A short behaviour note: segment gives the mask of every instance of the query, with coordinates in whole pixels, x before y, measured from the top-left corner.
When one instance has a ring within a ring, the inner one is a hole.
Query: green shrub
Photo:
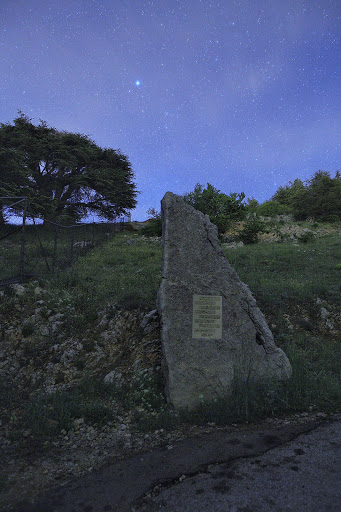
[[[147,212],[149,216],[149,221],[147,225],[141,230],[141,233],[146,236],[155,237],[161,237],[162,235],[162,222],[161,213],[156,211],[154,208],[150,208]]]
[[[260,216],[269,217],[275,217],[278,215],[283,215],[292,213],[290,207],[279,203],[276,201],[272,200],[268,200],[258,206],[257,210],[257,214]]]
[[[336,223],[340,221],[340,219],[338,215],[330,214],[326,215],[324,215],[320,217],[321,221],[324,222]]]
[[[242,230],[238,233],[238,237],[243,243],[248,244],[254,244],[258,242],[258,234],[265,232],[265,227],[264,223],[260,220],[258,216],[254,215],[250,215],[245,222]]]
[[[115,416],[106,404],[99,400],[96,400],[84,406],[83,407],[81,412],[86,422],[99,425],[100,426],[104,425],[109,421],[113,420]]]
[[[179,423],[179,417],[170,409],[166,409],[159,412],[154,411],[150,412],[135,410],[132,417],[133,424],[136,429],[141,432],[150,432],[161,429],[168,430],[176,427]]]
[[[161,237],[162,235],[162,222],[161,218],[159,219],[150,219],[148,224],[141,230],[141,234],[145,236],[154,237]]]
[[[312,242],[315,238],[315,237],[314,233],[310,231],[307,231],[298,237],[299,242],[306,244]]]
[[[193,192],[184,195],[184,201],[203,213],[209,215],[211,222],[217,226],[219,234],[225,232],[229,227],[232,221],[240,220],[245,217],[246,206],[243,202],[245,197],[245,193],[230,193],[230,195],[224,194],[208,183],[206,189],[198,183],[195,187]]]

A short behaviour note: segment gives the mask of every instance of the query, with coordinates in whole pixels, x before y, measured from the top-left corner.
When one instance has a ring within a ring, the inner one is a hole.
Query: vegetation
[[[210,219],[217,227],[219,233],[224,233],[231,224],[232,221],[240,220],[244,217],[246,207],[243,202],[245,197],[245,193],[231,193],[229,196],[221,192],[208,183],[206,189],[198,183],[195,187],[193,192],[184,195],[184,199],[187,203],[203,213],[208,215]]]
[[[79,260],[73,269],[72,276],[65,276],[61,274],[59,278],[63,286],[80,293],[80,298],[85,292],[90,309],[95,309],[108,302],[117,302],[124,309],[145,308],[154,309],[157,291],[161,280],[161,271],[162,249],[160,244],[151,242],[145,242],[136,237],[136,243],[128,245],[126,236],[119,235],[105,245],[90,252],[86,257]],[[79,283],[83,283],[81,289]]]
[[[248,215],[245,223],[244,223],[243,227],[239,232],[238,236],[241,241],[246,244],[254,244],[258,242],[258,234],[265,232],[265,226],[264,222],[260,220],[260,219],[256,213]]]
[[[154,208],[150,208],[147,212],[149,219],[148,225],[144,228],[142,232],[145,236],[149,236],[160,237],[162,236],[162,225],[161,212],[156,211]]]
[[[13,423],[13,436],[22,437],[22,432],[28,428],[37,439],[45,439],[71,428],[75,419],[83,417],[88,425],[103,425],[109,421],[115,424],[118,416],[128,414],[131,419],[131,427],[146,432],[161,428],[170,429],[183,423],[205,424],[210,421],[219,424],[255,422],[268,417],[276,417],[308,411],[332,412],[341,409],[341,363],[340,326],[337,319],[337,309],[341,301],[340,268],[341,240],[338,234],[319,237],[309,237],[302,245],[289,242],[269,244],[255,244],[233,249],[224,249],[226,256],[244,282],[249,285],[275,336],[276,344],[285,350],[293,367],[293,377],[287,382],[234,382],[232,396],[222,396],[209,403],[203,401],[197,411],[175,414],[165,403],[160,368],[142,369],[134,374],[121,386],[103,383],[103,374],[87,375],[85,371],[82,382],[51,395],[37,392],[27,396],[15,397],[15,389],[11,383],[2,382],[1,400],[21,414],[3,419]],[[100,332],[96,326],[97,313],[106,304],[116,304],[119,309],[127,310],[139,308],[145,311],[153,309],[161,277],[161,247],[159,243],[142,240],[138,234],[122,233],[77,261],[70,273],[64,272],[56,275],[52,281],[44,283],[44,301],[48,309],[56,312],[62,310],[68,319],[65,337],[83,337],[84,350],[91,352],[100,338]],[[28,323],[23,326],[24,348],[30,358],[37,358],[46,348],[33,325]],[[0,308],[0,314],[5,316],[19,308],[10,289],[6,289]],[[335,330],[330,331],[321,320],[321,303],[335,321]],[[21,297],[20,308],[35,311],[33,286],[32,294]],[[84,362],[81,357],[77,363],[82,371]]]
[[[0,124],[0,196],[23,196],[28,197],[31,215],[47,220],[53,221],[65,219],[79,220],[87,215],[89,210],[100,217],[109,220],[134,208],[136,204],[136,187],[133,181],[134,175],[127,157],[118,151],[108,148],[102,149],[87,136],[58,130],[50,127],[42,120],[38,126],[34,125],[28,117],[21,113],[12,124]],[[9,203],[3,200],[0,206],[1,211]],[[2,213],[0,220],[3,224],[5,219]],[[18,205],[19,211],[23,208]]]
[[[268,216],[274,216],[280,214],[293,214],[296,220],[305,220],[309,218],[313,218],[318,221],[327,222],[337,221],[341,219],[341,176],[340,171],[336,172],[334,179],[327,171],[318,171],[308,180],[304,183],[298,178],[284,187],[280,187],[271,199],[258,206],[256,210],[259,215]]]
[[[116,233],[123,228],[123,223],[81,223],[73,226],[30,225],[26,226],[23,234],[22,227],[8,224],[0,226],[0,282],[8,281],[19,276],[28,277],[50,278],[57,269],[64,269],[71,266],[80,257],[95,247],[100,246]]]

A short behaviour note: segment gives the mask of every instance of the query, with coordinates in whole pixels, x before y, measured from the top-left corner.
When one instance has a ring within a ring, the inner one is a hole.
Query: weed
[[[339,282],[339,278],[336,267],[341,249],[341,240],[339,236],[331,235],[313,240],[306,249],[288,242],[281,244],[260,244],[234,249],[223,249],[228,260],[236,270],[242,280],[248,284],[263,309],[271,312],[283,305],[286,309],[289,305],[298,304],[310,304],[313,297],[319,297],[337,303],[341,301]],[[258,263],[265,260],[269,263],[263,267]]]
[[[22,334],[24,338],[25,338],[34,334],[35,330],[35,325],[32,323],[25,323],[22,328]]]
[[[139,307],[150,308],[155,307],[155,299],[161,278],[161,245],[151,242],[139,241],[137,237],[137,243],[129,246],[125,244],[126,238],[122,235],[117,235],[114,240],[110,241],[100,249],[95,249],[84,258],[80,259],[74,266],[73,270],[78,282],[83,283],[86,276],[90,274],[93,280],[87,287],[88,293],[88,301],[76,304],[76,309],[87,310],[87,302],[95,312],[103,304],[117,302],[125,307],[135,309]],[[85,296],[86,292],[84,288],[81,295]]]
[[[244,282],[248,284],[270,323],[276,324],[273,329],[277,345],[285,350],[293,366],[293,375],[290,380],[281,382],[245,382],[235,380],[230,394],[201,404],[197,411],[183,411],[180,416],[175,415],[165,402],[160,371],[143,370],[119,384],[104,384],[103,375],[87,376],[72,389],[60,391],[52,395],[37,393],[29,397],[17,396],[9,383],[2,382],[0,405],[6,409],[6,422],[11,422],[10,417],[16,406],[22,412],[12,420],[13,434],[29,429],[35,437],[41,438],[57,435],[62,429],[69,430],[75,418],[85,417],[87,423],[102,424],[114,418],[113,405],[121,411],[131,413],[134,428],[145,432],[159,428],[172,428],[181,421],[204,424],[209,421],[219,423],[253,422],[271,416],[278,416],[306,410],[312,406],[324,410],[335,410],[340,403],[341,345],[321,334],[315,324],[320,310],[316,302],[317,297],[339,306],[341,300],[340,265],[341,242],[339,236],[327,235],[300,246],[285,241],[281,244],[255,244],[240,248],[224,250],[228,259]],[[161,244],[141,240],[137,235],[135,244],[127,246],[125,234],[119,234],[100,248],[96,248],[74,264],[73,274],[58,274],[53,280],[44,283],[43,308],[54,314],[64,310],[63,335],[82,339],[85,352],[93,351],[100,338],[97,334],[98,311],[106,305],[118,304],[126,309],[153,308],[161,277]],[[9,313],[19,318],[23,310],[26,318],[34,313],[36,302],[33,284],[26,286],[26,293],[20,297],[16,296],[11,288],[5,289],[0,304],[1,324]],[[24,355],[34,358],[51,341],[42,339],[31,323],[23,325],[23,336],[30,337],[22,342]],[[303,310],[312,324],[312,329],[288,331],[286,318],[300,315]],[[80,356],[76,363],[78,370],[85,372],[85,358]]]
[[[172,409],[168,408],[159,412],[154,411],[150,413],[144,411],[134,410],[132,418],[133,424],[138,431],[146,433],[154,431],[158,429],[170,430],[176,427],[179,423],[179,417],[174,413]]]
[[[37,438],[45,438],[59,434],[64,428],[67,432],[72,426],[73,421],[77,418],[84,417],[87,422],[93,424],[102,425],[114,418],[113,413],[108,405],[94,394],[91,401],[86,401],[86,394],[80,392],[82,388],[73,388],[75,389],[59,391],[52,395],[41,392],[35,394],[28,400],[23,409],[22,415],[16,422],[15,428],[13,430],[13,435],[26,429],[29,429],[32,435]]]
[[[300,242],[306,244],[312,242],[315,238],[315,237],[314,233],[310,231],[307,231],[302,234],[303,235],[298,236],[299,243]]]
[[[114,420],[114,414],[107,405],[103,402],[99,400],[95,400],[88,404],[83,407],[81,413],[82,417],[84,417],[85,421],[89,423],[96,424],[99,426],[103,426],[109,421]]]
[[[251,379],[247,381],[235,378],[232,384],[230,392],[211,401],[203,401],[197,409],[193,411],[185,410],[181,412],[181,419],[186,422],[203,425],[209,422],[213,422],[217,424],[246,423],[256,422],[269,417],[278,417],[289,414],[305,411],[313,406],[320,410],[331,411],[337,404],[341,404],[341,397],[340,380],[322,371],[318,373],[313,372],[305,354],[293,346],[286,351],[293,367],[293,374],[291,378],[283,381],[261,380],[255,381]]]

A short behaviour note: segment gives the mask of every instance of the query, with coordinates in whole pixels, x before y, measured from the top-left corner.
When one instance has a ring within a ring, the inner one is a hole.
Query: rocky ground
[[[90,320],[81,316],[74,304],[74,298],[65,290],[57,296],[52,290],[43,288],[37,281],[22,285],[15,285],[0,292],[1,307],[0,330],[0,405],[1,409],[0,430],[1,465],[0,472],[0,509],[11,511],[20,500],[33,499],[47,489],[66,483],[74,478],[85,474],[115,458],[123,458],[156,446],[172,447],[172,443],[187,436],[218,429],[213,423],[203,427],[174,424],[168,417],[164,429],[159,415],[166,411],[162,388],[159,383],[161,359],[160,324],[156,310],[150,311],[135,310],[121,311],[116,304],[108,304],[99,311],[94,311]],[[341,312],[321,299],[316,299],[318,329],[334,337],[339,336],[341,324]],[[303,422],[326,417],[324,413],[312,411],[277,420],[272,419],[265,422],[278,425]],[[285,319],[289,331],[300,327],[308,328],[312,321],[309,312],[300,310]],[[59,407],[59,415],[54,414],[51,403],[56,395],[65,401]],[[82,404],[75,403],[80,396],[71,392],[81,385],[85,398]],[[228,429],[251,428],[234,425]],[[104,391],[109,387],[110,393]]]

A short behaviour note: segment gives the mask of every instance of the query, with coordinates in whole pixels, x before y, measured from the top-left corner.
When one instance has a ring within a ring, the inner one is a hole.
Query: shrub
[[[248,244],[254,244],[258,242],[258,234],[265,232],[265,225],[256,215],[252,215],[247,218],[242,230],[238,233],[238,237],[243,243]]]
[[[276,217],[277,215],[281,215],[290,213],[291,210],[290,207],[279,203],[273,200],[267,200],[262,204],[258,206],[257,210],[257,214],[261,216],[270,217]]]
[[[312,242],[315,238],[315,237],[314,233],[310,231],[307,231],[298,237],[299,242],[304,243],[304,244]]]
[[[142,234],[146,236],[157,237],[161,237],[162,235],[162,224],[161,213],[156,211],[154,208],[150,208],[147,212],[149,216],[149,223],[141,230]]]
[[[232,193],[229,195],[222,193],[207,182],[207,189],[198,183],[195,187],[193,192],[184,195],[184,201],[203,213],[209,215],[211,222],[217,226],[219,233],[224,233],[229,227],[232,221],[243,219],[245,215],[246,206],[243,202],[245,197],[245,193]]]

